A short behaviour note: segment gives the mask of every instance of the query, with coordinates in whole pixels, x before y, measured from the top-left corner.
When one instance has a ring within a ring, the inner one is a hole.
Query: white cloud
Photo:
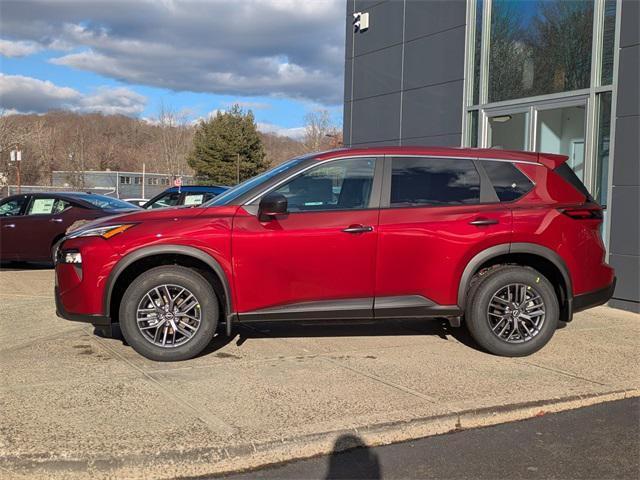
[[[283,136],[289,137],[296,140],[301,140],[305,136],[306,130],[305,126],[287,128],[270,123],[262,122],[258,122],[257,125],[258,130],[264,133],[270,133],[278,135]]]
[[[42,50],[42,46],[35,42],[29,41],[13,41],[2,39],[0,39],[0,55],[7,57],[18,57],[27,56],[38,52]]]
[[[277,96],[316,101],[326,105],[336,105],[342,103],[344,56],[345,12],[344,0],[182,0],[121,2],[98,0],[89,2],[32,0],[3,3],[3,34],[22,41],[39,43],[51,49],[74,49],[68,53],[52,59],[51,63],[94,72],[127,82],[179,90],[243,96]]]
[[[8,75],[0,74],[0,108],[25,113],[43,113],[50,110],[59,109],[66,109],[81,112],[99,112],[107,114],[137,115],[144,110],[146,102],[145,97],[124,87],[101,87],[89,94],[84,94],[72,88],[58,86],[51,82],[19,75]]]

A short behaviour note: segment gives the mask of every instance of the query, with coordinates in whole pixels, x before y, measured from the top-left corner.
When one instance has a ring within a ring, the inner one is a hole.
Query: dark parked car
[[[215,186],[184,186],[180,187],[173,187],[169,188],[160,194],[154,197],[141,207],[147,209],[151,209],[164,208],[178,206],[198,206],[208,201],[227,190],[229,187]]]
[[[139,210],[141,209],[118,199],[96,194],[72,192],[70,193],[41,193],[14,195],[0,200],[0,258],[1,262],[12,261],[52,261],[52,248],[65,234],[66,230],[73,224],[83,220],[90,221],[101,217]]]
[[[496,150],[401,147],[345,149],[296,158],[239,185],[198,208],[170,209],[121,215],[76,231],[63,241],[57,261],[56,303],[59,316],[107,327],[118,321],[127,343],[147,358],[166,361],[192,358],[207,346],[222,321],[230,334],[231,322],[278,320],[325,320],[446,317],[454,327],[464,324],[480,346],[497,355],[524,356],[539,350],[551,339],[560,321],[570,322],[575,312],[604,303],[611,297],[615,284],[614,270],[605,262],[605,250],[601,238],[602,210],[567,164],[565,156]]]

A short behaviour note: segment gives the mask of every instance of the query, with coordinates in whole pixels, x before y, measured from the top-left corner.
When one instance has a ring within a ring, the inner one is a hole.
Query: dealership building
[[[639,32],[640,0],[446,0],[385,0],[371,1],[347,0],[344,118],[344,141],[347,146],[417,145],[487,147],[567,154],[570,165],[600,203],[606,206],[603,234],[609,262],[616,270],[618,283],[610,306],[640,312],[640,168],[639,82],[640,36]]]

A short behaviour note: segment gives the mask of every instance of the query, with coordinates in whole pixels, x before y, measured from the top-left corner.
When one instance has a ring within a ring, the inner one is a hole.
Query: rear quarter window
[[[486,173],[495,191],[498,198],[501,202],[507,202],[516,200],[522,197],[533,188],[533,184],[516,166],[509,162],[501,161],[483,161],[480,162]]]

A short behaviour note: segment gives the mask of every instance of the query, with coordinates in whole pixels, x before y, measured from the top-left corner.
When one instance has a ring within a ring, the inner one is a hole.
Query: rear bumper
[[[66,311],[60,298],[58,287],[56,286],[54,290],[54,294],[56,306],[56,315],[61,318],[72,321],[89,323],[95,326],[107,326],[111,324],[111,320],[109,317],[100,315],[84,314],[70,313]]]
[[[604,288],[584,294],[578,295],[573,298],[573,313],[585,310],[605,303],[612,297],[615,287],[617,278],[615,276],[611,284]]]

